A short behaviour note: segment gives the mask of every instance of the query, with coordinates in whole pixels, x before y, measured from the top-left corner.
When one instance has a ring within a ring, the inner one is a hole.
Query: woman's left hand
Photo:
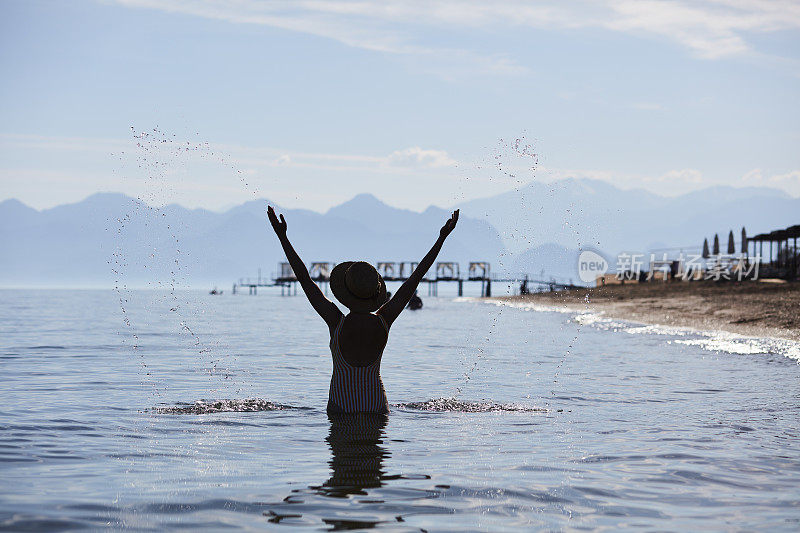
[[[280,219],[279,220],[272,206],[268,206],[268,217],[271,224],[274,230],[278,236],[282,236],[286,235],[287,229],[287,224],[282,214],[279,215]]]

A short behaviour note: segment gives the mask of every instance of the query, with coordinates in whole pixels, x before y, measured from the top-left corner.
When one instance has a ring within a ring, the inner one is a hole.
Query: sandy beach
[[[800,283],[777,283],[762,281],[743,283],[688,282],[664,283],[633,283],[580,290],[538,293],[520,296],[494,297],[495,300],[529,301],[549,305],[565,306],[578,311],[592,310],[601,312],[608,317],[650,324],[687,327],[702,330],[720,330],[751,336],[780,338],[800,341]]]

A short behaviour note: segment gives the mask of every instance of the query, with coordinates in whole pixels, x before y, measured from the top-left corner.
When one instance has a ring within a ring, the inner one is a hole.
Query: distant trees
[[[718,234],[714,234],[713,247],[710,253],[709,250],[709,245],[707,237],[704,240],[702,250],[702,257],[705,259],[709,259],[712,255],[716,256],[720,255],[720,242]],[[733,231],[729,230],[727,249],[727,254],[732,255],[736,254],[736,249]],[[745,255],[748,251],[747,240],[747,235],[745,227],[742,227],[741,232],[741,248],[740,252]]]
[[[747,234],[746,233],[745,227],[743,226],[741,230],[741,253],[747,254],[748,252]]]

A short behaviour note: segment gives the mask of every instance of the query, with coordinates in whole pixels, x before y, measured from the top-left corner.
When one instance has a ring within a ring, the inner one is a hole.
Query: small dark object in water
[[[421,298],[415,293],[411,298],[408,303],[407,308],[411,310],[417,310],[423,308],[423,303]]]
[[[219,295],[223,294],[223,292],[222,290],[218,290],[215,286],[209,293],[211,295]]]
[[[530,291],[528,287],[528,281],[527,277],[521,282],[520,289],[520,295],[526,295],[530,293]]]

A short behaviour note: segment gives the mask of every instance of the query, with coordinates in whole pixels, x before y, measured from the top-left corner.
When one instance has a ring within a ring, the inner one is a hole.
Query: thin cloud
[[[328,170],[369,170],[387,172],[400,172],[410,169],[442,168],[455,166],[456,162],[445,151],[415,147],[396,150],[387,155],[346,154],[317,152],[289,151],[283,148],[215,143],[202,143],[202,150],[188,151],[185,155],[202,160],[213,160],[226,161],[240,167],[242,171],[256,167],[289,167]],[[85,153],[120,153],[137,154],[135,139],[72,137],[57,137],[34,135],[0,133],[0,147],[6,148]],[[156,143],[148,147],[150,151],[169,153],[182,146],[185,140],[176,140],[164,143]]]
[[[657,183],[663,183],[673,185],[687,185],[698,186],[704,183],[703,173],[696,169],[688,169],[671,170],[660,176],[652,178],[645,178],[645,181]]]
[[[413,147],[402,150],[399,150],[392,153],[387,157],[387,162],[390,166],[407,167],[420,167],[437,168],[453,166],[457,163],[445,151],[435,150],[426,150],[419,147]]]
[[[781,189],[796,197],[800,196],[800,170],[795,170],[779,174],[766,175],[764,171],[758,167],[744,174],[740,180],[740,185],[749,186],[767,186]]]
[[[273,164],[277,166],[286,166],[291,164],[291,156],[287,154],[283,154],[276,159],[274,160]]]
[[[426,69],[445,78],[455,78],[465,73],[518,76],[530,71],[504,55],[480,53],[464,49],[426,46],[415,43],[410,28],[393,28],[407,16],[420,15],[416,10],[408,10],[399,5],[388,3],[384,6],[358,2],[318,2],[314,1],[285,3],[242,0],[232,4],[222,0],[111,0],[128,7],[152,9],[173,13],[178,13],[234,23],[269,26],[331,39],[352,47],[389,54],[424,58],[434,65]],[[424,8],[421,3],[416,9]]]
[[[353,47],[389,53],[429,57],[447,61],[470,61],[476,68],[495,73],[518,74],[527,70],[508,57],[488,55],[466,50],[419,45],[421,35],[430,34],[430,30],[470,30],[476,28],[500,29],[511,27],[570,30],[597,28],[634,35],[669,40],[689,49],[696,57],[713,59],[736,56],[756,52],[748,38],[751,34],[800,29],[800,3],[793,0],[614,0],[565,2],[553,0],[533,3],[520,0],[499,0],[491,3],[477,0],[410,1],[386,0],[371,2],[361,0],[324,2],[312,0],[287,3],[268,1],[241,0],[233,3],[220,0],[116,0],[123,5],[191,15],[237,23],[257,24],[306,33],[332,39]]]
[[[53,150],[57,151],[108,152],[123,150],[132,146],[131,141],[119,139],[76,137],[60,137],[24,134],[0,133],[0,147],[4,146],[22,149],[28,148]]]

